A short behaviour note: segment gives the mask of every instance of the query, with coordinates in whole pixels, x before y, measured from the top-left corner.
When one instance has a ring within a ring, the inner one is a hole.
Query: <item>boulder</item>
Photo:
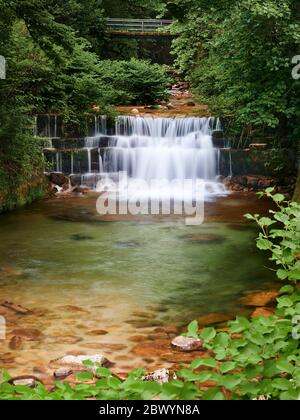
[[[202,343],[200,339],[190,338],[191,337],[178,336],[172,340],[171,344],[173,348],[179,351],[188,352],[198,350],[202,347]]]
[[[66,185],[69,185],[69,181],[70,181],[68,177],[62,173],[56,172],[52,172],[47,175],[49,182],[57,186],[62,187]]]
[[[106,357],[100,354],[96,354],[92,355],[76,355],[78,356],[70,355],[66,355],[60,358],[50,361],[50,366],[57,367],[57,368],[62,367],[67,368],[78,371],[83,371],[87,370],[87,369],[83,362],[88,361],[92,362],[95,366],[95,368],[102,366],[108,367],[112,365],[111,364]]]
[[[136,108],[135,108],[131,110],[131,113],[134,114],[138,115],[140,113],[138,109]]]

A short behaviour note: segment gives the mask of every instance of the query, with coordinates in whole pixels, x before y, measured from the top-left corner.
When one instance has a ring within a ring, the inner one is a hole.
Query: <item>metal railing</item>
[[[155,32],[164,28],[166,28],[171,25],[173,21],[171,20],[144,19],[128,19],[108,18],[106,20],[108,29],[113,32],[135,32],[144,33]]]

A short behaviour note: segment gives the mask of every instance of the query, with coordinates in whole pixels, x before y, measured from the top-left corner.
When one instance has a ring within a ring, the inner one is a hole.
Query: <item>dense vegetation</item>
[[[113,41],[106,33],[104,18],[114,9],[117,14],[117,1],[114,6],[100,0],[89,1],[69,0],[65,1],[55,0],[47,2],[43,0],[11,1],[0,0],[0,54],[5,57],[7,63],[6,80],[0,80],[0,211],[29,201],[43,194],[42,173],[45,166],[43,160],[39,140],[32,138],[32,121],[29,115],[48,112],[62,113],[68,126],[83,126],[87,114],[91,112],[93,105],[97,105],[103,111],[108,112],[112,104],[136,104],[155,103],[166,98],[166,92],[169,80],[162,66],[134,58],[136,54],[128,47],[123,55],[123,61],[108,61]],[[131,15],[131,10],[135,9],[135,13],[153,13],[159,7],[155,0],[144,3],[122,2],[122,9]]]
[[[212,0],[181,0],[176,3],[181,6],[178,24],[173,29],[180,34],[173,44],[177,65],[190,81],[196,94],[212,108],[216,113],[233,118],[235,130],[239,133],[258,129],[267,131],[273,128],[282,140],[298,140],[300,110],[299,83],[292,78],[292,58],[300,52],[300,9],[298,0],[244,0],[240,1]]]
[[[186,336],[202,339],[204,349],[210,352],[211,357],[199,358],[176,372],[177,379],[161,385],[153,381],[142,381],[144,371],[140,369],[130,373],[127,380],[123,381],[116,377],[107,369],[101,367],[97,368],[90,361],[85,362],[87,371],[78,375],[78,379],[83,383],[73,386],[66,382],[56,382],[56,388],[49,393],[41,383],[34,390],[23,386],[15,386],[8,382],[12,379],[6,371],[3,375],[3,380],[0,386],[0,399],[83,399],[94,397],[101,400],[152,399],[159,395],[159,399],[202,399],[206,400],[243,399],[250,400],[255,399],[298,400],[300,393],[300,358],[299,335],[300,291],[295,285],[300,276],[300,205],[296,203],[286,203],[282,194],[272,195],[273,189],[268,189],[265,194],[273,198],[278,208],[271,212],[270,217],[260,217],[256,215],[247,215],[248,219],[255,220],[262,229],[257,241],[258,249],[271,251],[271,260],[278,266],[277,275],[280,280],[288,279],[290,283],[280,289],[280,295],[277,299],[277,309],[274,315],[268,317],[260,316],[250,319],[239,317],[228,323],[228,327],[219,331],[211,327],[205,328],[200,332],[197,321],[190,322]],[[98,378],[93,386],[84,382],[95,378]],[[206,387],[209,380],[210,386]]]

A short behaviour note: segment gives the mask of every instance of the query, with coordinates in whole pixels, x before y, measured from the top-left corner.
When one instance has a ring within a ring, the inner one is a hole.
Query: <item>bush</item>
[[[131,104],[135,105],[142,104],[152,104],[167,99],[168,95],[167,89],[171,79],[167,75],[163,66],[156,64],[152,64],[148,61],[132,59],[129,61],[110,61],[106,60],[99,63],[98,68],[98,75],[100,82],[103,87],[103,93],[104,97],[108,103],[120,105],[125,104]]]

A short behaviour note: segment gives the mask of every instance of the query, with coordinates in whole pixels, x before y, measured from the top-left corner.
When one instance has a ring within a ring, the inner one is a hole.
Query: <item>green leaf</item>
[[[82,372],[77,374],[76,373],[76,378],[80,381],[88,381],[93,380],[94,376],[93,373],[89,372]]]
[[[281,280],[286,280],[284,279],[288,278],[289,274],[289,271],[282,269],[278,269],[276,273],[278,278]]]
[[[285,196],[282,194],[274,194],[276,195],[272,195],[274,196],[272,197],[274,201],[278,202],[278,203],[283,201],[285,200]]]
[[[198,338],[198,334],[199,326],[197,321],[195,320],[188,325],[188,331],[187,336],[190,337],[194,338]]]
[[[290,297],[285,295],[286,296],[284,296],[277,298],[278,306],[278,308],[282,308],[289,307],[293,306],[293,301]]]
[[[208,367],[215,368],[218,364],[215,359],[211,358],[204,358],[202,359],[196,359],[192,362],[190,366],[194,370],[202,366]]]
[[[249,320],[247,318],[243,317],[236,317],[238,318],[234,321],[229,322],[230,328],[230,332],[233,333],[239,333],[244,331],[249,328],[250,324]]]
[[[272,384],[274,388],[281,390],[288,390],[290,388],[291,384],[289,380],[288,379],[280,378],[276,378],[272,380]]]
[[[223,376],[222,381],[222,385],[229,390],[233,390],[235,387],[241,383],[242,379],[241,375],[236,374],[234,375],[227,375]]]
[[[214,328],[210,327],[204,329],[203,330],[200,335],[201,338],[205,341],[211,341],[216,335],[216,330]]]
[[[232,361],[227,361],[229,362],[224,362],[220,367],[220,372],[223,373],[223,374],[228,372],[236,368],[236,363]]]
[[[279,293],[283,294],[288,293],[290,294],[294,292],[294,287],[290,285],[285,285],[287,286],[283,286],[279,291]]]
[[[271,219],[266,217],[263,217],[259,219],[259,225],[262,226],[270,226],[276,223],[275,221]]]
[[[261,250],[266,250],[271,249],[273,244],[272,243],[272,242],[266,239],[265,239],[262,238],[257,241],[257,247]]]
[[[96,372],[96,376],[101,377],[108,377],[112,376],[112,372],[108,369],[103,367],[99,367],[98,369],[97,367],[95,374]]]
[[[289,363],[285,358],[281,358],[276,362],[276,366],[279,370],[279,371],[283,373],[287,373],[292,374],[295,368],[294,367],[294,366]]]
[[[212,401],[217,400],[225,400],[226,398],[223,392],[221,392],[220,388],[216,387],[210,389],[203,394],[201,399],[204,400],[208,400]]]
[[[2,379],[5,383],[6,382],[10,381],[12,377],[11,376],[7,370],[3,370],[2,373]]]

